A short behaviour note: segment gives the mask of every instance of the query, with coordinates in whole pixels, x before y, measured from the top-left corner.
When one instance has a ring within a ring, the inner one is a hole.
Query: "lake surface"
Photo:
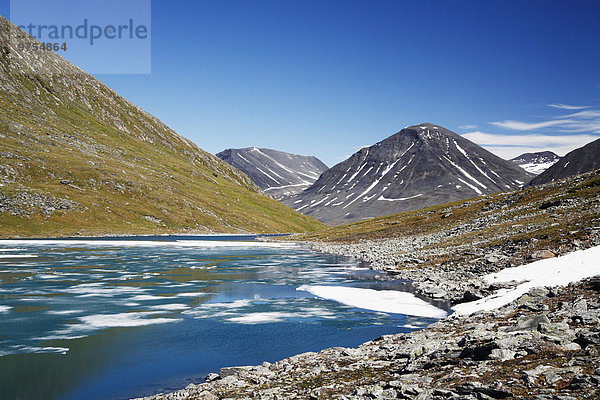
[[[0,240],[0,399],[123,399],[179,389],[225,366],[248,365],[270,362],[299,353],[334,346],[354,346],[383,334],[406,332],[426,326],[445,313],[406,294],[407,284],[397,281],[390,281],[356,261],[332,255],[313,252],[304,246],[292,244],[272,244],[254,241],[253,237],[196,236],[52,240]],[[404,315],[396,306],[404,301],[417,307],[414,316]]]

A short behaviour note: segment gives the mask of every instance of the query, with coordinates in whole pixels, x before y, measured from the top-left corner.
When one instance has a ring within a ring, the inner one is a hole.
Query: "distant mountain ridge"
[[[496,192],[514,190],[526,184],[533,176],[511,162],[502,159],[455,133],[434,124],[424,123],[404,128],[399,132],[372,146],[361,149],[349,158],[328,170],[310,188],[283,202],[298,211],[332,225],[401,212]]]
[[[552,151],[542,151],[544,152],[526,153],[509,160],[529,172],[533,174],[538,175],[553,165],[561,158]]]
[[[600,139],[598,139],[580,148],[574,150],[568,153],[557,162],[538,176],[531,180],[529,185],[533,186],[565,178],[579,174],[600,169]]]
[[[227,149],[215,155],[222,160],[244,172],[266,193],[281,201],[300,192],[311,186],[328,167],[315,156],[304,156],[292,154],[281,151],[263,148],[250,147],[239,149]]]
[[[173,131],[156,118],[122,97],[95,78],[50,51],[28,49],[34,46],[18,46],[27,43],[39,48],[39,43],[5,19],[0,16],[0,237],[179,233],[184,232],[291,232],[318,229],[322,224],[295,212],[277,202],[262,195],[259,189],[247,176]]]

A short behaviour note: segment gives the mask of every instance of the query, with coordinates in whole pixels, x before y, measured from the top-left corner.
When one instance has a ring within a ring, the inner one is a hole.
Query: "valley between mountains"
[[[549,153],[527,154],[512,160],[503,159],[438,124],[425,123],[409,126],[329,168],[313,156],[301,156],[263,148],[228,149],[213,156],[112,90],[52,52],[31,53],[19,49],[15,42],[36,42],[0,16],[0,237],[25,237],[231,233],[295,233],[280,239],[309,243],[315,250],[366,260],[372,268],[386,271],[385,279],[411,281],[416,295],[431,302],[451,301],[450,315],[422,331],[380,337],[355,348],[332,348],[257,366],[226,367],[176,393],[154,395],[151,399],[485,399],[530,398],[539,400],[600,398],[600,262],[600,139],[561,157]],[[519,268],[533,264],[548,280]],[[516,279],[499,279],[503,271],[515,272]]]

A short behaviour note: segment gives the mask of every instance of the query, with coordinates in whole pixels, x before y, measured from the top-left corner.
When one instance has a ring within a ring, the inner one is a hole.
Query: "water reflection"
[[[381,290],[411,290],[405,283],[383,280],[381,273],[365,270],[358,262],[335,256],[315,253],[302,246],[271,247],[267,245],[227,247],[214,246],[203,236],[195,246],[194,238],[160,237],[72,241],[14,242],[0,241],[0,282],[0,399],[105,399],[131,397],[177,388],[223,366],[273,361],[300,352],[317,350],[330,346],[356,345],[381,334],[411,330],[429,324],[432,320],[353,308],[333,301],[320,299],[297,288],[303,285],[344,285]]]

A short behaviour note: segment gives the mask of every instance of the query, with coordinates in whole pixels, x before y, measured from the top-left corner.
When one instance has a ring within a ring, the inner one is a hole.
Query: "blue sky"
[[[151,74],[95,75],[102,81],[204,149],[214,153],[229,147],[266,147],[306,155],[315,155],[331,166],[341,161],[361,147],[373,144],[409,125],[430,121],[460,133],[504,157],[516,156],[524,151],[551,149],[563,154],[600,136],[600,1],[383,1],[283,0],[263,1],[245,0],[231,1],[153,0],[152,4],[151,49]],[[0,12],[8,16],[9,2],[3,0]]]

